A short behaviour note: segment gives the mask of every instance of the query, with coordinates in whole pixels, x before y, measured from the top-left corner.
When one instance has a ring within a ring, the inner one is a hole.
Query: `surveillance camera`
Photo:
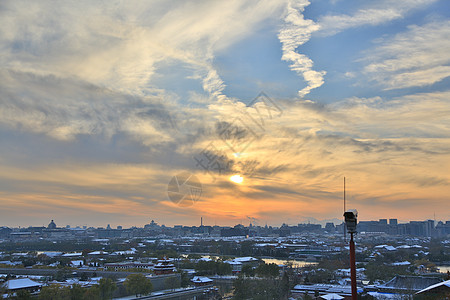
[[[357,218],[357,214],[358,214],[356,209],[350,209],[344,213],[345,222],[349,233],[356,233]]]
[[[356,209],[349,209],[351,210],[347,210],[344,214],[345,219],[348,220],[346,219],[350,220],[355,219],[356,221],[357,217],[357,213],[358,214]]]

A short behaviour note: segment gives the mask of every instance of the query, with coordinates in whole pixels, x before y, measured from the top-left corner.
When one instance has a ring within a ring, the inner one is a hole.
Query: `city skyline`
[[[56,228],[107,228],[108,226],[112,229],[117,229],[117,227],[123,228],[123,229],[136,227],[137,228],[142,228],[148,225],[153,224],[159,227],[164,226],[171,228],[179,226],[194,227],[216,227],[214,226],[223,227],[228,227],[241,226],[247,227],[251,226],[258,227],[265,227],[267,226],[277,228],[284,226],[294,226],[311,224],[312,225],[320,225],[325,228],[325,224],[332,223],[336,226],[344,224],[344,220],[334,219],[327,219],[321,220],[315,219],[303,220],[296,223],[265,224],[254,223],[250,220],[242,221],[237,223],[221,224],[214,222],[210,223],[209,220],[205,220],[204,219],[199,220],[198,224],[185,224],[179,223],[167,224],[160,222],[155,218],[141,224],[132,224],[127,226],[117,223],[111,223],[96,225],[86,223],[82,224],[76,223],[70,224],[58,222],[58,219],[49,219],[44,221],[39,224],[20,224],[13,226],[6,226],[0,223],[0,227],[20,228],[24,229],[28,227],[48,227],[49,224],[55,224]],[[440,219],[434,219],[400,220],[396,218],[382,218],[374,220],[358,219],[358,223],[382,222],[386,221],[390,225],[392,221],[396,224],[407,224],[411,222],[424,222],[433,221],[435,226],[440,222],[447,224],[450,220]]]
[[[341,235],[345,241],[346,236],[345,232],[347,227],[340,221],[335,222],[315,223],[282,224],[282,226],[273,226],[269,224],[262,226],[250,224],[237,224],[233,226],[222,226],[218,224],[210,225],[201,223],[193,226],[178,224],[172,226],[158,223],[153,220],[143,226],[136,225],[128,227],[119,225],[115,226],[110,224],[98,227],[86,225],[80,226],[60,226],[52,219],[48,225],[11,228],[0,226],[0,237],[2,241],[8,240],[15,241],[37,241],[44,237],[65,240],[89,238],[141,238],[145,236],[150,236],[158,238],[171,237],[176,238],[201,236],[205,238],[228,237],[241,237],[245,238],[266,237],[278,238],[289,237],[295,238],[300,235],[321,234],[336,236]],[[450,235],[450,220],[444,221],[427,220],[403,222],[395,218],[366,221],[360,219],[356,226],[356,232],[358,237],[363,239],[372,236],[377,236],[385,238],[388,236],[400,238],[422,237],[441,238]]]
[[[201,216],[213,224],[232,225],[242,222],[259,224],[295,224],[309,220],[342,220],[343,177],[346,177],[347,208],[357,208],[361,220],[395,217],[401,220],[449,220],[450,173],[450,2],[443,0],[369,1],[307,0],[213,1],[188,1],[181,5],[174,1],[120,1],[113,3],[90,1],[55,5],[52,1],[6,1],[0,5],[0,216],[1,225],[40,224],[54,218],[60,224],[91,224],[95,226],[144,224],[153,218],[164,224],[198,224]]]

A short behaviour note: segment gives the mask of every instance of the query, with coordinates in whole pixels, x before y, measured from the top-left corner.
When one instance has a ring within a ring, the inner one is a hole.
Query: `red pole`
[[[355,246],[353,238],[353,233],[349,233],[351,234],[350,245],[350,259],[351,279],[351,284],[352,296],[352,300],[357,300],[357,293],[356,274],[355,255]]]

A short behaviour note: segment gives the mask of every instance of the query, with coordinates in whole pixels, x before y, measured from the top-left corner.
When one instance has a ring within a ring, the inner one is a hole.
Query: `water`
[[[293,267],[303,267],[311,265],[317,265],[317,262],[310,262],[298,260],[290,260],[291,263],[292,261]],[[265,258],[261,259],[267,264],[272,263],[274,263],[278,265],[286,265],[288,261],[287,260],[283,260],[271,258]]]
[[[440,273],[447,273],[449,271],[450,273],[450,266],[437,266],[437,269],[438,267]]]
[[[299,260],[290,260],[291,263],[292,261],[293,267],[298,267],[296,268],[303,267],[313,265],[317,265],[317,262],[310,262]],[[283,260],[272,258],[265,258],[261,259],[267,264],[272,263],[274,263],[278,265],[286,265],[288,261],[289,260]],[[201,257],[205,258],[209,258],[215,260],[219,258],[218,256],[208,255],[202,255]],[[187,257],[187,255],[182,255],[183,257]]]

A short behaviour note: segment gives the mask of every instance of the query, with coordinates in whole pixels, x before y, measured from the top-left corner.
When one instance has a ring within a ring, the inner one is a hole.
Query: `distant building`
[[[225,228],[221,230],[221,235],[222,237],[241,236],[246,236],[249,234],[249,230],[243,226],[241,225],[237,225],[232,228]]]
[[[213,284],[213,280],[207,277],[203,276],[196,276],[191,280],[194,285],[194,286],[198,287],[211,285]]]
[[[409,232],[406,232],[412,235],[419,236],[431,237],[433,235],[434,229],[434,222],[433,220],[430,220],[426,221],[411,221],[409,224]]]
[[[335,228],[334,223],[330,222],[328,222],[327,224],[326,222],[325,229],[328,233],[333,233],[335,232]]]
[[[261,261],[256,258],[252,257],[238,257],[232,260],[238,262],[239,262],[243,265],[249,265],[253,267],[257,267]]]
[[[84,265],[84,261],[82,260],[73,260],[75,261],[71,261],[70,264],[73,267],[77,267],[75,268],[82,267]]]
[[[153,268],[154,274],[157,275],[163,275],[170,274],[174,273],[175,269],[174,263],[173,265],[171,262],[171,261],[165,258],[161,260],[158,260],[156,265]]]
[[[393,225],[396,226],[398,225],[398,220],[396,219],[389,219],[389,225]]]
[[[137,269],[146,270],[150,270],[154,267],[153,263],[133,262],[118,262],[116,263],[105,263],[104,266],[105,268],[112,269],[116,271],[120,270]]]
[[[4,227],[0,227],[0,238],[5,238],[9,237],[9,236],[12,231],[12,229],[2,226]]]
[[[319,284],[307,285],[297,284],[291,292],[294,297],[299,297],[297,296],[303,297],[304,295],[308,295],[314,297],[317,293],[320,297],[328,294],[336,294],[340,296],[344,299],[351,299],[351,285],[341,285],[323,284]]]
[[[253,268],[257,267],[261,261],[256,258],[252,257],[238,257],[232,260],[225,261],[225,263],[230,264],[232,268],[232,274],[237,274],[241,273],[242,267],[245,265],[249,265]]]
[[[416,293],[418,295],[422,295],[426,297],[428,298],[426,299],[448,299],[448,298],[450,294],[450,280],[449,280],[435,284],[423,289]]]
[[[225,261],[225,263],[230,264],[232,269],[232,274],[240,274],[242,270],[242,264],[241,262],[231,261]]]
[[[396,275],[394,278],[384,284],[372,286],[366,290],[394,294],[408,294],[415,293],[435,284],[439,283],[443,280],[439,277],[421,276],[416,276]]]
[[[147,229],[155,229],[160,227],[154,220],[150,220],[152,221],[148,224],[144,225],[144,228]]]
[[[49,229],[56,229],[57,227],[55,223],[54,224],[54,220],[51,220],[51,221],[47,227]]]
[[[12,292],[13,293],[21,290],[25,290],[30,292],[31,293],[37,292],[41,289],[42,285],[42,284],[38,283],[27,278],[24,278],[20,279],[14,279],[7,281],[4,285],[4,286],[8,292]]]

